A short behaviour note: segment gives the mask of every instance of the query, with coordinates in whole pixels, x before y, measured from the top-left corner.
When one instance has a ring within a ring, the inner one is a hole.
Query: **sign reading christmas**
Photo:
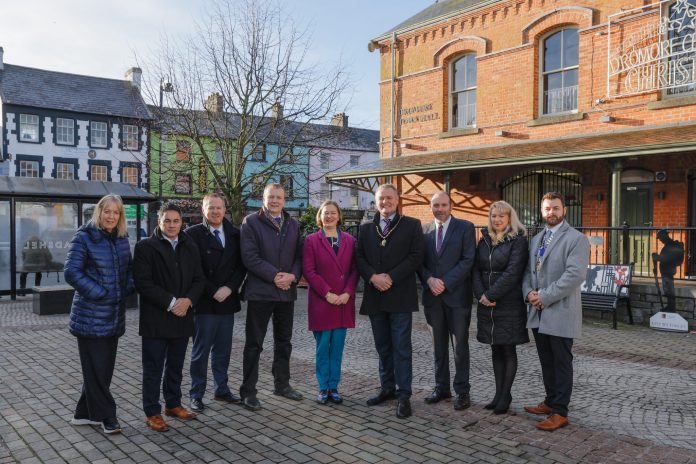
[[[620,12],[609,16],[608,37],[608,64],[607,97],[614,98],[635,95],[661,90],[666,90],[673,94],[696,89],[696,68],[694,64],[696,53],[696,0],[665,0],[653,4]]]

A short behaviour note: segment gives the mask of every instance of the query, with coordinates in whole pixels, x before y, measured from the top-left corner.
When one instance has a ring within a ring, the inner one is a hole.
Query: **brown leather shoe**
[[[168,426],[164,420],[161,415],[156,415],[154,416],[147,416],[146,421],[147,426],[151,429],[158,432],[164,432],[169,430]]]
[[[189,420],[194,419],[197,415],[181,406],[178,406],[174,408],[165,408],[165,414],[170,417],[174,417],[183,420]]]
[[[524,410],[529,413],[539,415],[548,415],[553,413],[552,409],[542,401],[542,402],[535,406],[524,406]]]
[[[536,428],[541,430],[548,431],[554,431],[569,424],[567,417],[562,416],[558,414],[552,414],[546,419],[540,422],[536,426]]]

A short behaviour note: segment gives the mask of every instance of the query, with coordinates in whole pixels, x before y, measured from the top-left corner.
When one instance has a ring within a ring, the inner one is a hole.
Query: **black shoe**
[[[396,397],[395,391],[391,389],[380,389],[380,391],[375,395],[371,397],[366,401],[367,405],[372,406],[378,405],[388,400],[395,399]]]
[[[236,404],[241,402],[241,401],[240,397],[231,392],[229,392],[223,395],[216,395],[214,396],[214,400],[228,403]]]
[[[328,400],[331,402],[335,404],[340,404],[344,401],[342,397],[337,390],[338,389],[330,389],[328,393]]]
[[[242,403],[245,408],[251,411],[256,411],[261,410],[262,406],[260,402],[256,397],[257,396],[250,396],[242,399]]]
[[[495,414],[499,415],[507,413],[512,400],[511,394],[507,394],[502,397],[496,405],[493,411]]]
[[[303,395],[291,387],[289,386],[282,389],[278,389],[274,390],[274,394],[289,399],[293,400],[298,401],[303,399]]]
[[[410,401],[408,398],[399,398],[396,413],[396,417],[403,419],[407,418],[411,416],[412,412]]]
[[[116,419],[107,419],[102,422],[102,428],[105,434],[114,434],[121,433],[122,430],[120,425]]]
[[[452,397],[452,393],[448,391],[446,392],[442,391],[439,387],[436,387],[430,395],[425,398],[425,403],[429,404],[433,404],[437,403],[442,400],[447,399]]]
[[[193,411],[198,413],[203,411],[205,408],[203,401],[199,398],[191,398],[190,405],[190,409]]]
[[[470,395],[467,393],[463,394],[457,394],[454,401],[454,409],[457,410],[464,410],[470,407],[471,405]]]

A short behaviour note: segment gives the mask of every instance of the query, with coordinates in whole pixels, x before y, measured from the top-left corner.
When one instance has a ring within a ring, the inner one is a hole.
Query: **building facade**
[[[647,228],[622,241],[608,231],[593,240],[593,262],[634,262],[639,275],[651,276],[651,254],[660,250],[655,228],[667,227],[688,249],[676,277],[686,279],[696,276],[695,235],[679,228],[696,227],[696,30],[696,3],[692,0],[639,1],[543,0],[453,0],[437,2],[369,43],[369,50],[380,53],[380,160],[329,176],[331,182],[368,188],[389,179],[397,183],[402,193],[404,213],[429,220],[428,198],[435,190],[448,189],[454,201],[456,215],[484,225],[490,204],[502,198],[512,204],[528,226],[540,225],[539,201],[544,191],[555,190],[565,194],[570,224],[587,229],[609,227]]]

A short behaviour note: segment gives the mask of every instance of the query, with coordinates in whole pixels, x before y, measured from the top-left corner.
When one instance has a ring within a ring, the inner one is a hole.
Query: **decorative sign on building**
[[[694,66],[696,54],[696,3],[691,0],[665,0],[649,5],[620,12],[609,16],[608,37],[608,58],[607,95],[610,99],[658,91],[667,91],[671,93],[678,93],[694,90],[696,86],[696,66]]]
[[[427,104],[414,106],[399,109],[399,119],[400,125],[404,125],[412,123],[430,121],[439,119],[439,115],[437,112],[433,112],[433,106],[432,102]]]

